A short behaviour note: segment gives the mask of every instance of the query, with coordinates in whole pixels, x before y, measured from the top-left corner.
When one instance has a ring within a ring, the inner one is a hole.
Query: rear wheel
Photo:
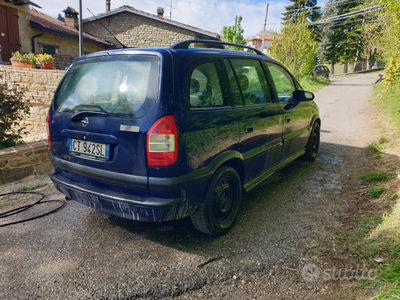
[[[315,160],[318,154],[320,141],[320,126],[318,122],[315,122],[312,129],[306,148],[306,153],[305,151],[304,159],[311,161]]]
[[[191,217],[192,222],[196,229],[204,233],[211,235],[219,235],[225,233],[233,224],[237,215],[241,199],[241,181],[236,171],[230,167],[222,167],[214,174],[206,191],[205,197],[195,213]]]

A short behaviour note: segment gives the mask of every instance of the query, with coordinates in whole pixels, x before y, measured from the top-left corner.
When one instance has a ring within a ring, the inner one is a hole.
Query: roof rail
[[[266,56],[263,52],[255,48],[244,45],[226,42],[221,41],[211,40],[193,39],[195,40],[188,40],[174,44],[168,48],[175,49],[188,49],[190,44],[199,44],[218,45],[224,45],[248,49],[253,51],[257,54]]]

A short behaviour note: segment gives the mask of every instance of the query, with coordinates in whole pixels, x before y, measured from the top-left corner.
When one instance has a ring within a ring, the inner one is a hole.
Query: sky
[[[243,17],[241,25],[244,30],[244,38],[252,37],[263,30],[267,4],[269,2],[268,16],[266,30],[279,30],[281,26],[280,22],[281,14],[286,11],[284,7],[293,4],[289,1],[268,1],[264,2],[255,0],[172,0],[172,16],[172,20],[193,26],[222,35],[223,26],[233,26],[235,23],[235,14]],[[128,5],[137,9],[153,14],[157,14],[157,7],[163,7],[165,12],[163,15],[169,17],[169,13],[171,4],[171,0],[111,0],[111,9],[115,9],[124,5]],[[64,16],[63,10],[69,6],[79,11],[79,0],[32,0],[43,9],[35,8],[39,11],[55,18],[60,13]],[[88,7],[95,15],[105,12],[105,0],[82,0],[83,19],[92,15],[87,11]],[[327,0],[318,1],[318,5],[322,7]]]

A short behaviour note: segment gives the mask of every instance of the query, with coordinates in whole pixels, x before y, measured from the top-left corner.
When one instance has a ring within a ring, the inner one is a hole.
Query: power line
[[[372,7],[370,7],[365,9],[359,10],[349,13],[343,14],[333,17],[325,19],[307,24],[307,26],[318,25],[332,22],[338,20],[342,19],[346,19],[355,16],[365,14],[377,11],[384,9],[384,7],[379,7],[379,5]],[[365,11],[372,8],[376,8],[377,9],[367,11]]]
[[[219,26],[216,28],[210,31],[214,31],[224,26],[228,25],[231,21],[235,20],[235,18],[234,18],[230,20],[223,25]]]
[[[329,28],[339,26],[345,25],[357,22],[361,22],[364,21],[364,17],[363,19],[355,20],[347,22],[346,21],[346,20],[341,21],[334,23],[333,23],[329,26],[326,26],[325,24],[324,28]],[[321,24],[316,24],[319,25],[323,25]],[[328,22],[326,23],[331,23],[329,22]],[[332,22],[336,22],[334,21],[333,21]]]
[[[291,10],[287,10],[287,12],[294,11],[302,10],[305,9],[310,10],[325,9],[325,7],[330,6],[341,6],[346,5],[351,3],[360,2],[363,0],[357,1],[346,2],[346,0],[343,1],[342,1],[334,3],[327,3],[323,8],[318,6],[308,7],[304,7],[296,9]],[[339,4],[342,3],[344,4]]]

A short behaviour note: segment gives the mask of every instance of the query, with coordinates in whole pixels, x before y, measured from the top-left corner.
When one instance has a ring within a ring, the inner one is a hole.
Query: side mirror
[[[295,102],[296,101],[310,101],[314,100],[315,96],[312,92],[304,91],[300,90],[296,90],[293,94]]]

